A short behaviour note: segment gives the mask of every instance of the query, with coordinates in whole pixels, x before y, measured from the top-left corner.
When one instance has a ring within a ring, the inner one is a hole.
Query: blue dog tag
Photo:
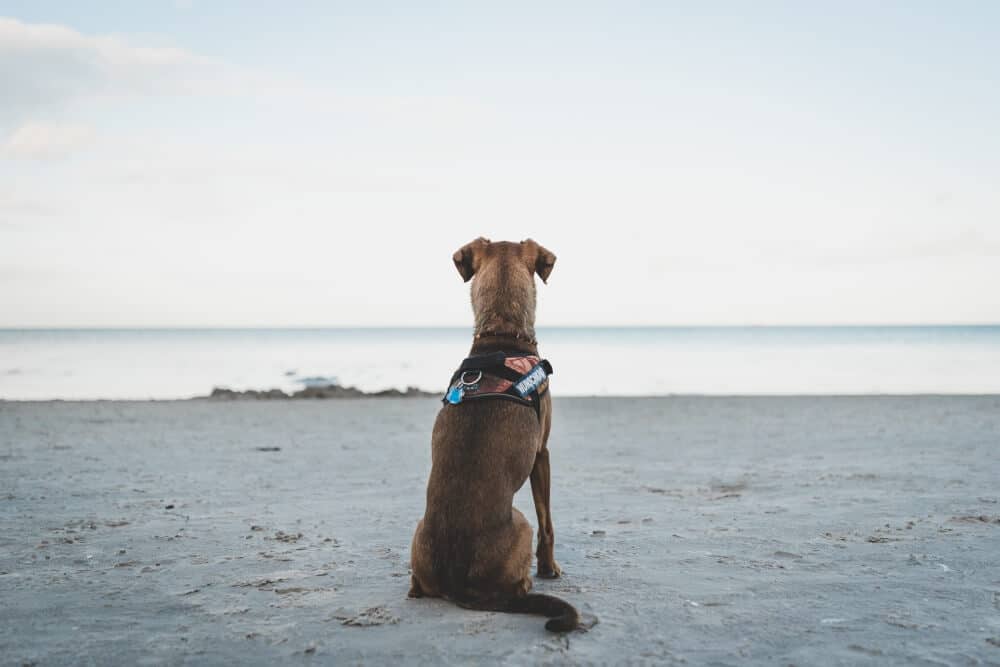
[[[464,393],[461,381],[451,388],[447,394],[446,399],[449,403],[454,405],[459,404],[462,400]]]

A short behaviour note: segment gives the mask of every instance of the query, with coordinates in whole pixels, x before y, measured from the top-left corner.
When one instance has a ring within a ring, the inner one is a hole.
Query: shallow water
[[[559,395],[782,394],[1000,393],[1000,326],[909,326],[905,327],[744,327],[544,328],[538,331],[542,352],[555,366],[554,389]],[[471,333],[468,328],[313,329],[0,329],[0,398],[9,399],[170,399],[206,395],[215,385],[244,390],[278,387],[288,391],[300,388],[306,379],[329,378],[368,390],[410,386],[442,391],[452,371],[468,351]]]

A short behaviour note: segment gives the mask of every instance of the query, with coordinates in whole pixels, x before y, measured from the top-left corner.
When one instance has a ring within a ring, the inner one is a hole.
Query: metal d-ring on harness
[[[513,401],[534,408],[540,419],[540,398],[548,389],[548,378],[553,372],[551,364],[546,360],[533,355],[508,355],[502,352],[466,358],[452,376],[447,393],[442,401],[456,406],[466,400],[493,398]],[[533,365],[527,372],[522,372],[508,365],[508,360],[517,365],[522,359]]]
[[[477,371],[465,371],[461,373],[460,380],[463,387],[476,387],[482,378],[483,374],[482,369]],[[470,380],[467,377],[474,374],[474,378]]]

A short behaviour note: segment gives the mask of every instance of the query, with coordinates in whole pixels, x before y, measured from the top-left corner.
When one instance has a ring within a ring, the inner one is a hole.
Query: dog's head
[[[481,237],[467,244],[454,253],[453,262],[465,282],[473,280],[471,294],[477,330],[510,331],[534,337],[535,292],[534,273],[546,283],[557,259],[554,254],[531,239],[519,242],[493,242]]]

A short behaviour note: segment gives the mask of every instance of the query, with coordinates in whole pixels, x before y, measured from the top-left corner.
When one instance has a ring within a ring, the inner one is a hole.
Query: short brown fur
[[[514,494],[529,477],[540,531],[537,549],[538,576],[550,578],[561,576],[553,555],[554,535],[549,507],[550,471],[547,443],[552,417],[551,399],[547,391],[540,400],[540,412],[504,400],[480,400],[442,406],[432,432],[432,468],[428,484],[426,512],[413,537],[411,556],[412,573],[410,597],[444,597],[469,608],[544,614],[552,619],[545,626],[552,631],[569,631],[578,625],[578,614],[571,605],[552,596],[531,594],[532,526],[512,504]],[[471,291],[476,331],[469,356],[501,351],[511,354],[538,355],[534,329],[535,307],[535,273],[546,282],[555,263],[555,255],[530,239],[518,243],[490,241],[481,237],[457,250],[452,259],[465,282],[474,278]]]

